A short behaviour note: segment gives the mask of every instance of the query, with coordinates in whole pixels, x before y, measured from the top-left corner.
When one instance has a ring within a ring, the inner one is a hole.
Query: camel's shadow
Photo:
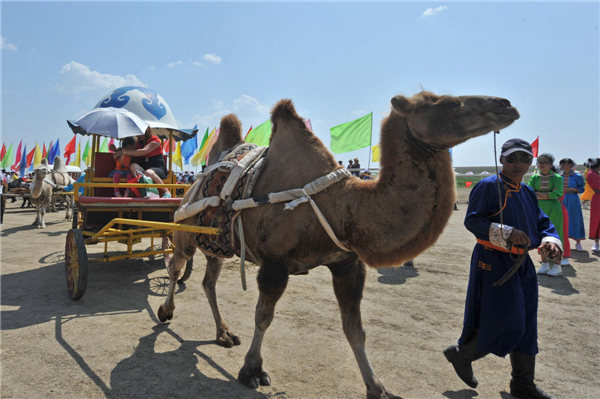
[[[407,279],[416,277],[420,276],[418,271],[411,262],[406,262],[403,266],[399,267],[382,268],[376,269],[381,276],[378,277],[378,282],[383,284],[396,285],[400,285],[406,283]]]
[[[443,396],[450,399],[468,399],[473,398],[478,396],[478,394],[475,390],[471,389],[461,389],[463,390],[453,391],[446,391],[441,395]]]

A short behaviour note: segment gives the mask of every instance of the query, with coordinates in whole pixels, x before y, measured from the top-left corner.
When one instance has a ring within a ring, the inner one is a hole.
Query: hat
[[[503,144],[501,152],[501,156],[507,156],[515,152],[521,151],[533,156],[532,148],[530,144],[526,141],[521,139],[515,138],[516,139],[511,139],[507,141]]]
[[[353,158],[355,159],[353,160],[358,162],[360,160],[357,158]]]
[[[366,169],[362,172],[365,173],[370,173],[369,169]]]

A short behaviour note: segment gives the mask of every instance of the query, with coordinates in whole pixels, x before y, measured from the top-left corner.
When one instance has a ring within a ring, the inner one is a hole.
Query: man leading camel
[[[514,264],[518,251],[522,254],[526,245],[530,251],[538,247],[552,258],[560,260],[562,245],[555,227],[539,208],[535,192],[521,181],[532,163],[533,155],[531,146],[523,139],[511,139],[503,145],[500,159],[503,169],[499,174],[484,179],[472,190],[464,225],[477,239],[472,257],[465,309],[463,330],[458,345],[452,345],[444,350],[444,355],[453,366],[459,377],[470,387],[475,388],[478,384],[470,363],[492,353],[501,357],[511,354],[512,378],[510,382],[510,394],[518,398],[553,398],[534,384],[535,357],[538,352],[537,337],[538,283],[535,267],[529,255],[525,255],[523,263],[516,273],[503,284],[494,286]]]

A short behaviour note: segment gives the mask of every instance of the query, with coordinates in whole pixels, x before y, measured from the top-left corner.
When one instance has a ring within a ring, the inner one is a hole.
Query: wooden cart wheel
[[[65,250],[65,271],[69,295],[72,300],[78,300],[84,295],[87,286],[88,270],[88,266],[87,253],[83,236],[80,229],[70,229],[67,235]]]
[[[193,257],[187,261],[182,271],[180,271],[180,277],[176,283],[181,284],[188,280],[191,275],[193,268]]]

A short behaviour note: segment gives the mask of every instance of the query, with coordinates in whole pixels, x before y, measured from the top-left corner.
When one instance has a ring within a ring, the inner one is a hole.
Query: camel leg
[[[32,225],[38,225],[40,224],[40,220],[41,208],[43,206],[41,203],[41,201],[39,201],[35,203],[36,211],[36,218]]]
[[[72,196],[68,195],[66,197],[65,195],[66,205],[67,208],[66,211],[65,219],[69,221],[71,221],[73,216],[73,212],[74,200]]]
[[[249,388],[255,389],[260,385],[271,385],[270,376],[262,368],[263,360],[261,354],[261,348],[265,332],[270,325],[274,317],[275,306],[285,290],[288,280],[288,274],[286,266],[276,262],[268,261],[261,265],[257,279],[259,290],[259,297],[256,308],[255,315],[255,330],[251,346],[245,358],[245,363],[238,375],[238,381]]]
[[[335,294],[339,304],[343,326],[343,330],[357,360],[360,371],[364,382],[367,388],[367,399],[385,399],[400,398],[387,390],[377,376],[371,366],[366,354],[365,345],[365,340],[366,336],[362,325],[361,316],[360,305],[366,277],[366,265],[361,261],[356,259],[355,263],[347,266],[330,266],[333,277],[333,285]]]
[[[169,292],[164,304],[160,306],[157,314],[160,321],[165,322],[173,318],[173,312],[175,308],[174,299],[175,290],[180,273],[181,270],[188,260],[193,257],[196,249],[195,246],[187,247],[184,245],[177,246],[177,243],[180,243],[184,241],[180,238],[187,233],[176,231],[174,239],[176,247],[168,266],[169,280]]]
[[[42,200],[41,203],[42,201],[40,208],[40,222],[38,226],[38,228],[46,228],[45,222],[44,219],[46,211],[46,206],[47,208],[49,200]]]
[[[56,207],[56,196],[52,195],[50,201],[50,211],[52,212],[56,212],[58,211]]]
[[[223,259],[209,256],[206,256],[207,261],[207,265],[204,278],[202,284],[214,317],[217,330],[216,341],[218,345],[229,348],[233,347],[235,345],[240,345],[240,341],[239,337],[230,332],[228,327],[221,316],[217,303],[216,284],[223,266]]]

